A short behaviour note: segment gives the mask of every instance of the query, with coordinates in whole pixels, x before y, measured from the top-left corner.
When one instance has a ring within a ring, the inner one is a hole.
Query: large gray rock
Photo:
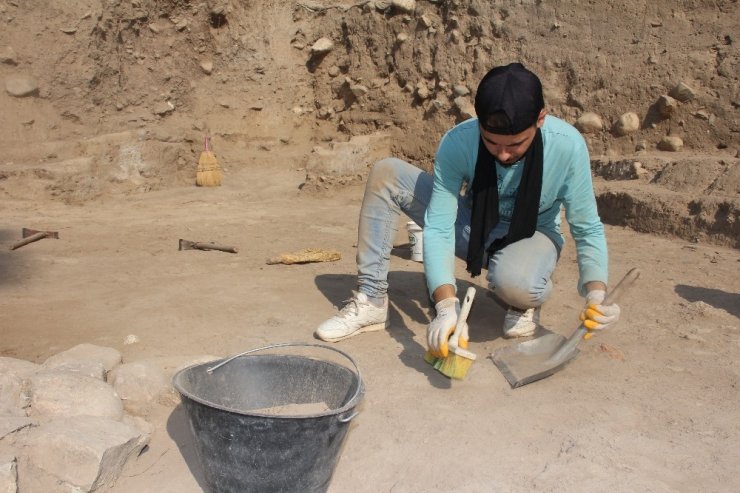
[[[170,382],[162,369],[153,363],[145,361],[139,361],[120,365],[111,372],[109,380],[115,391],[122,401],[124,409],[134,414],[142,414],[146,412],[151,404],[172,389]]]
[[[0,358],[0,416],[20,416],[25,417],[26,413],[25,408],[30,404],[30,383],[28,378],[37,371],[40,366],[26,361],[12,358]]]
[[[86,492],[93,491],[114,483],[128,459],[137,456],[148,441],[148,437],[135,427],[121,422],[102,417],[73,417],[54,420],[33,429],[29,435],[27,448],[30,465],[56,477],[60,481]]]
[[[119,420],[123,417],[123,406],[121,400],[116,394],[111,386],[97,379],[72,372],[39,372],[31,377],[31,401],[29,411],[29,416],[58,417],[83,416],[93,416],[104,417]]]
[[[0,357],[0,373],[12,373],[22,378],[26,378],[30,376],[41,369],[40,365],[30,362],[25,360],[7,357]]]
[[[0,373],[0,416],[26,416],[24,408],[28,406],[28,395],[27,388],[24,387],[24,380],[12,373]]]
[[[102,362],[86,361],[69,361],[63,362],[59,361],[49,365],[42,365],[46,371],[62,371],[76,373],[98,379],[105,382],[106,372]]]
[[[43,369],[48,370],[55,370],[76,372],[99,379],[104,380],[106,373],[121,363],[122,359],[121,353],[116,349],[89,344],[80,344],[48,358],[42,365]]]

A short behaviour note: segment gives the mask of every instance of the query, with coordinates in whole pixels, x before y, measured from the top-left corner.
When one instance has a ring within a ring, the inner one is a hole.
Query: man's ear
[[[545,117],[547,115],[547,111],[546,109],[542,109],[539,114],[538,117],[536,124],[537,128],[541,128],[542,127],[544,123]]]

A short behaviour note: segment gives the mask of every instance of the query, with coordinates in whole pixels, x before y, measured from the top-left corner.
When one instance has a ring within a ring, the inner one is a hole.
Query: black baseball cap
[[[479,84],[475,98],[475,110],[480,123],[484,130],[492,133],[504,135],[515,135],[527,129],[535,124],[544,105],[541,82],[537,76],[519,63],[512,63],[508,65],[493,68],[485,75]]]

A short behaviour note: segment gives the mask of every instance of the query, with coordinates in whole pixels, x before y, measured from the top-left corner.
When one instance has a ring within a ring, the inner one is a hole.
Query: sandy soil
[[[472,349],[479,357],[464,382],[450,382],[423,362],[425,327],[430,315],[421,264],[411,261],[407,248],[394,249],[391,272],[391,327],[386,331],[359,336],[338,344],[358,361],[368,390],[353,424],[329,491],[587,491],[596,485],[608,491],[732,491],[740,487],[734,468],[740,458],[738,398],[740,308],[740,256],[737,250],[659,238],[612,226],[607,228],[614,279],[638,266],[643,276],[623,300],[623,317],[616,329],[582,344],[582,353],[567,368],[547,379],[513,391],[487,356],[494,349],[512,343],[501,338],[502,309],[481,288],[471,314]],[[14,251],[0,250],[2,354],[40,362],[50,355],[82,342],[118,348],[128,361],[143,359],[163,361],[207,354],[226,356],[272,342],[313,341],[312,331],[354,288],[354,245],[362,188],[357,185],[322,195],[301,194],[302,170],[276,168],[268,160],[227,176],[221,189],[186,187],[137,195],[111,197],[87,207],[31,200],[5,201],[0,241],[6,246],[16,240],[22,226],[59,231],[60,238],[42,240]],[[197,492],[204,484],[182,407],[156,406],[147,418],[157,427],[149,448],[125,470],[113,491]],[[567,335],[575,328],[581,301],[575,293],[576,269],[571,241],[566,248],[555,275],[556,290],[542,311],[544,326]],[[268,256],[309,247],[338,249],[343,257],[337,262],[296,265],[266,265]],[[177,250],[179,238],[240,246],[239,254]],[[458,265],[461,288],[469,284],[462,261]],[[123,345],[130,333],[141,338],[137,344]],[[398,244],[404,243],[404,229],[399,230]]]
[[[356,224],[368,162],[392,153],[429,170],[440,135],[463,118],[477,81],[493,65],[518,60],[542,75],[548,111],[574,124],[585,112],[596,112],[604,127],[587,134],[600,212],[607,225],[612,281],[637,266],[643,276],[622,301],[623,318],[615,329],[582,344],[582,353],[567,368],[545,380],[513,391],[487,355],[512,342],[501,339],[502,309],[481,287],[470,317],[472,349],[479,357],[464,382],[451,382],[423,363],[425,328],[431,314],[421,264],[411,261],[408,248],[394,249],[390,274],[391,328],[338,343],[360,364],[367,391],[335,472],[330,492],[525,491],[739,491],[737,465],[740,461],[740,228],[738,1],[651,2],[419,0],[411,13],[384,1],[144,0],[133,2],[0,0],[0,136],[0,354],[38,362],[82,342],[115,347],[127,361],[151,359],[169,370],[199,356],[223,357],[270,343],[313,340],[312,330],[350,296],[355,283]],[[122,473],[114,492],[199,492],[204,484],[183,407],[162,401],[145,416],[156,428],[149,448]],[[543,325],[564,336],[575,329],[582,301],[574,292],[577,274],[572,241],[567,244],[555,275],[556,289],[543,310]],[[192,185],[204,135],[210,134],[225,175],[221,188],[203,190]],[[306,248],[339,250],[341,261],[300,265],[267,265],[268,258]],[[682,82],[694,96],[678,102],[670,116],[661,115],[656,101]],[[59,239],[45,239],[10,252],[23,227],[59,231]],[[239,254],[178,250],[178,239],[238,246]],[[612,126],[627,111],[637,113],[641,126],[625,136]],[[683,152],[660,152],[657,145],[666,136],[683,138]],[[331,52],[316,57],[311,46],[322,37],[333,41]],[[471,283],[460,260],[457,271],[461,290]],[[23,97],[9,89],[8,82],[33,89]],[[402,228],[396,243],[407,242]],[[123,344],[133,334],[140,342]]]

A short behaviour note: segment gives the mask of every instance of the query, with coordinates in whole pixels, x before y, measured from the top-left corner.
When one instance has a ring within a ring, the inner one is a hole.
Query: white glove
[[[460,311],[460,305],[459,300],[455,297],[451,297],[440,301],[435,304],[436,316],[430,323],[427,329],[427,340],[429,349],[435,357],[447,358],[448,354],[448,341],[455,328]]]
[[[593,330],[603,330],[611,327],[618,321],[620,313],[620,307],[615,303],[608,305],[602,304],[606,295],[605,290],[592,290],[587,293],[586,300],[586,305],[580,315],[580,319],[588,330],[583,339],[589,339],[593,334]]]

